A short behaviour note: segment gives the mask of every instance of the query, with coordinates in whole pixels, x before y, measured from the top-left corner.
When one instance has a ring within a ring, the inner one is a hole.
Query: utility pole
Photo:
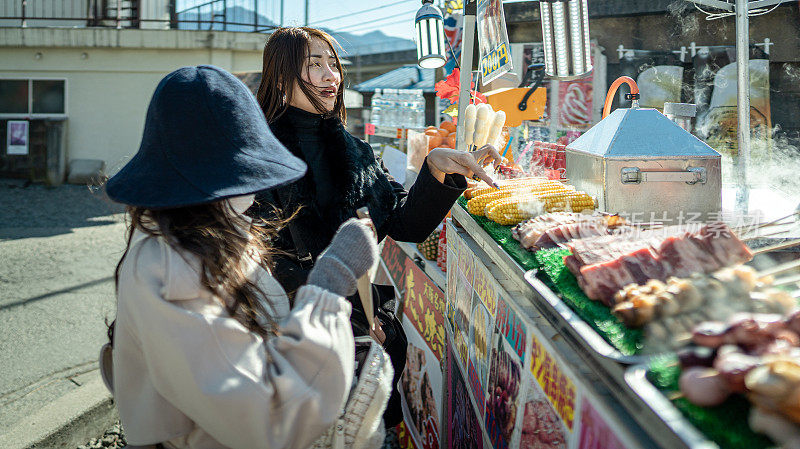
[[[308,26],[309,24],[309,1],[311,0],[305,0],[305,26]]]

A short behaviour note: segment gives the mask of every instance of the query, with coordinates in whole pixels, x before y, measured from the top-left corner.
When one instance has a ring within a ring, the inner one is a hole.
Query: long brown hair
[[[162,236],[172,248],[198,257],[201,265],[200,280],[202,286],[221,297],[231,299],[223,304],[231,315],[243,317],[245,326],[251,331],[263,336],[274,333],[276,328],[275,319],[264,306],[264,301],[272,305],[270,298],[252,280],[248,279],[244,259],[254,252],[261,258],[254,258],[263,269],[270,269],[275,251],[267,245],[293,217],[268,221],[262,220],[252,224],[234,212],[226,200],[213,203],[178,208],[155,210],[128,206],[127,211],[128,224],[126,249],[115,270],[115,282],[118,288],[121,267],[129,251],[134,231],[138,229],[152,236]],[[109,330],[109,338],[113,340],[113,322]],[[275,210],[273,216],[280,217],[279,211]]]
[[[276,30],[271,34],[264,47],[262,75],[257,94],[257,98],[268,122],[271,123],[283,114],[292,100],[294,82],[296,81],[313,106],[323,114],[340,118],[342,123],[346,123],[346,114],[343,98],[344,90],[340,84],[333,110],[325,114],[325,109],[318,97],[315,86],[303,79],[303,72],[307,67],[310,46],[313,38],[318,38],[327,43],[336,61],[336,65],[343,80],[344,70],[337,51],[338,43],[332,36],[321,30],[308,27],[284,27]]]

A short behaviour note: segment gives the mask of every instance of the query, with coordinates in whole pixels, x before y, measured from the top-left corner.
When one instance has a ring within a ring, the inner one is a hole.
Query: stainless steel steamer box
[[[692,219],[708,219],[721,211],[721,157],[719,153],[654,109],[637,109],[616,110],[566,147],[566,174],[571,184],[597,198],[599,209],[612,213],[619,213],[636,222],[661,221],[674,224]]]

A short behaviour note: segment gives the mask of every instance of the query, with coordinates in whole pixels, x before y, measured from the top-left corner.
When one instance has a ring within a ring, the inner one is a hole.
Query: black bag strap
[[[304,242],[299,230],[295,224],[290,221],[287,225],[299,265],[305,270],[310,270],[313,265],[313,257]],[[289,199],[284,197],[285,201],[281,201],[282,192],[284,192],[284,189],[274,189],[269,191],[269,194],[272,198],[273,202],[279,209],[284,210],[284,203],[291,203],[291,195],[296,194],[296,186],[293,184],[287,188],[292,189]]]

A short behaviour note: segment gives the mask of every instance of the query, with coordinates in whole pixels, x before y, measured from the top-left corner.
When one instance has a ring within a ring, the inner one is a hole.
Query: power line
[[[374,26],[375,22],[380,22],[384,20],[412,13],[416,11],[416,9],[408,11],[383,17],[379,19],[372,20],[366,23],[360,23],[342,27],[334,30],[336,32],[346,31],[351,32],[353,28],[357,28]],[[398,21],[390,23],[382,24],[380,26],[386,26],[407,21],[410,19],[403,19]]]
[[[402,0],[396,2],[368,9],[338,16],[330,18],[313,21],[312,24],[318,24],[323,22],[327,22],[343,18],[351,17],[351,16],[365,13],[392,6],[404,3],[407,3],[412,0]]]
[[[402,23],[408,23],[408,19],[403,19],[401,20],[379,25],[383,27]],[[370,28],[368,25],[367,27],[353,30],[353,29],[345,31],[348,33],[352,33],[364,31],[368,30]]]

